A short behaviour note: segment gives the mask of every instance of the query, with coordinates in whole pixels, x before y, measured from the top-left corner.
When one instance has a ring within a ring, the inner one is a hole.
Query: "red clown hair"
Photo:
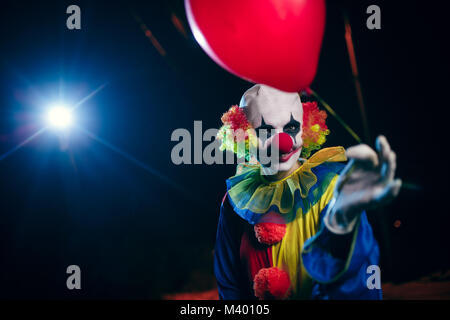
[[[233,105],[229,110],[228,112],[224,113],[222,117],[221,118],[222,123],[225,124],[229,124],[232,130],[242,129],[244,131],[250,128],[250,125],[243,110],[243,109],[236,105]]]
[[[248,162],[251,156],[249,153],[249,146],[256,144],[254,131],[245,114],[242,108],[234,104],[221,118],[223,124],[216,137],[222,141],[221,150],[229,150],[238,154],[238,157],[245,157]],[[318,150],[325,142],[329,131],[326,122],[327,115],[325,111],[319,110],[317,102],[306,102],[302,103],[303,109],[302,137],[303,143],[301,157],[308,158],[314,150]],[[245,150],[239,152],[237,145],[241,140],[245,141]],[[244,135],[232,135],[238,130],[243,130]]]
[[[302,156],[309,157],[310,153],[314,150],[320,149],[322,144],[326,141],[326,136],[329,132],[326,122],[327,115],[325,111],[319,109],[316,101],[308,102],[302,103],[303,109],[302,141],[303,140]]]
[[[251,146],[256,146],[257,143],[255,134],[252,134],[252,126],[248,121],[243,109],[236,105],[233,105],[221,118],[223,125],[217,134],[217,139],[221,140],[220,150],[230,150],[237,154],[238,157],[244,157],[249,162],[251,158],[250,149]],[[243,143],[243,145],[239,149],[239,143]]]
[[[254,283],[253,287],[255,296],[261,300],[279,299],[285,299],[289,296],[290,292],[290,281],[289,276],[286,271],[283,270],[276,267],[271,267],[269,268],[263,268],[258,271],[254,278]]]

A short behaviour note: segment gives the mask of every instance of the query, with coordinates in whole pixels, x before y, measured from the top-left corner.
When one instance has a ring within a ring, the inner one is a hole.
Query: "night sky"
[[[202,120],[204,129],[220,127],[220,116],[233,104],[238,104],[243,92],[252,85],[223,70],[208,57],[194,40],[186,19],[183,1],[6,1],[1,3],[0,105],[0,298],[115,298],[136,299],[159,298],[168,293],[212,289],[215,284],[212,269],[212,254],[220,203],[225,191],[225,179],[234,174],[234,165],[173,165],[170,155],[175,143],[169,138],[176,128],[187,128],[193,136],[194,120]],[[448,191],[449,165],[447,150],[448,66],[443,47],[449,36],[443,31],[445,12],[431,3],[397,1],[328,1],[326,29],[316,78],[311,86],[362,136],[363,129],[344,38],[343,11],[350,19],[372,142],[378,134],[384,134],[397,154],[398,164],[397,176],[415,188],[403,188],[398,198],[388,207],[368,213],[381,249],[382,282],[408,281],[450,267]],[[73,129],[64,140],[52,131],[46,131],[7,157],[1,157],[42,127],[42,116],[52,102],[62,99],[71,105],[79,101],[100,87],[103,87],[76,110],[76,123],[92,134]],[[325,146],[352,146],[356,141],[330,116],[328,123],[331,133]],[[67,290],[66,285],[66,268],[74,263],[82,269],[82,290]],[[382,30],[368,30],[366,9],[369,4],[379,4],[382,14]],[[68,30],[66,8],[73,3],[81,7],[82,30]],[[166,53],[163,57],[141,29],[134,15],[141,18]],[[187,34],[174,27],[174,16],[178,17]]]

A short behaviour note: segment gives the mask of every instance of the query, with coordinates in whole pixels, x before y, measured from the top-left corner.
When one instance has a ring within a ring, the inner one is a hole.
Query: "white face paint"
[[[265,85],[257,84],[245,92],[240,102],[240,107],[243,108],[248,120],[255,130],[258,135],[258,153],[257,158],[266,167],[270,165],[271,171],[276,171],[270,174],[278,172],[289,171],[299,159],[303,143],[302,138],[302,130],[303,110],[299,95],[296,93],[288,93]],[[278,153],[278,150],[271,147],[275,135],[284,132],[289,134],[293,140],[293,148],[288,152],[283,154],[277,154],[276,157],[270,157],[277,163],[270,163],[266,164],[267,161],[261,161],[261,154],[266,155],[271,153],[268,149],[274,150]]]

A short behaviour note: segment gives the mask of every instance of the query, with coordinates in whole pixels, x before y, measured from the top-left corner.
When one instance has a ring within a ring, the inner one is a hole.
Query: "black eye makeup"
[[[283,132],[287,133],[293,137],[294,137],[300,132],[301,126],[300,122],[299,122],[293,118],[292,113],[291,116],[290,120],[283,128]]]
[[[260,137],[261,139],[260,135],[263,135],[264,138],[266,138],[261,140],[266,140],[271,137],[272,131],[273,129],[274,131],[274,127],[271,125],[266,124],[263,117],[262,116],[261,125],[257,128],[256,129],[256,133],[259,139]]]

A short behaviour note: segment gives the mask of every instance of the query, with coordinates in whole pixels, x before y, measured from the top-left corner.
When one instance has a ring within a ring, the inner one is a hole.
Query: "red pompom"
[[[271,223],[265,222],[267,223],[259,223],[254,226],[254,229],[256,237],[260,243],[263,243],[268,245],[272,245],[276,243],[281,241],[286,233],[286,225],[284,224]]]
[[[290,292],[290,282],[289,275],[285,271],[280,269],[276,267],[271,267],[269,268],[263,268],[258,271],[254,278],[254,285],[253,285],[255,296],[261,300],[274,299],[284,299],[288,297]]]

